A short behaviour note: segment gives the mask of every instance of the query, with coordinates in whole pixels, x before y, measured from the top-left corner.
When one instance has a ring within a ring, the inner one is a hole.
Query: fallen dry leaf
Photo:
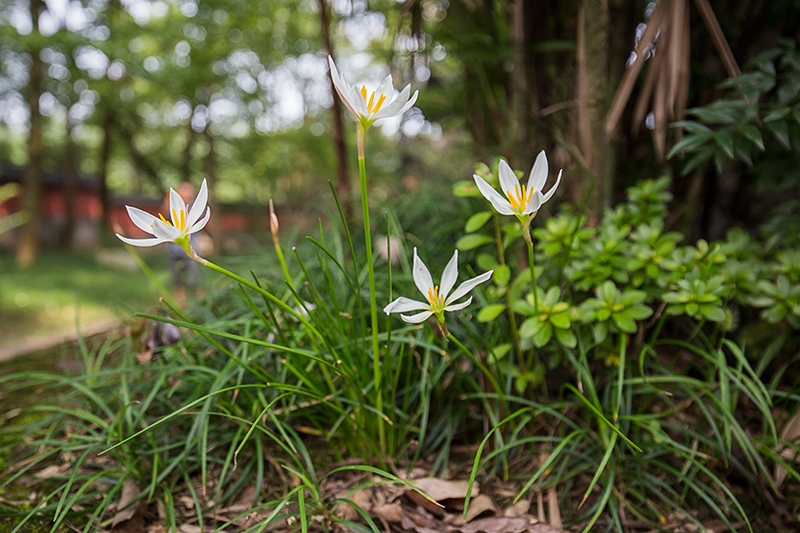
[[[503,516],[510,517],[520,517],[527,514],[530,508],[530,500],[520,500],[515,504],[510,507],[506,508],[503,513]]]
[[[521,533],[527,530],[536,523],[535,518],[532,522],[532,517],[528,518],[520,517],[490,517],[476,520],[458,528],[461,533],[477,533],[481,532],[488,533]]]
[[[800,435],[800,411],[797,411],[787,423],[780,435],[781,440],[788,442],[796,442]],[[776,487],[780,487],[784,481],[787,475],[787,471],[781,464],[776,464],[774,468],[774,479]],[[784,460],[790,463],[797,461],[797,455],[794,449],[788,448],[783,448],[780,446],[775,448]]]
[[[50,479],[62,475],[69,465],[67,464],[63,464],[61,465],[51,465],[45,468],[39,472],[35,474],[35,477],[42,479]]]
[[[133,479],[128,479],[122,486],[122,492],[116,505],[117,511],[111,524],[111,529],[114,530],[119,525],[130,520],[136,516],[136,512],[139,510],[139,506],[133,504],[139,496],[140,492],[139,487]],[[138,528],[144,529],[143,522]],[[138,529],[134,523],[134,530]]]
[[[464,480],[454,480],[452,481],[429,477],[411,481],[412,484],[430,496],[437,501],[452,499],[464,499],[467,493],[468,481]],[[474,483],[470,495],[473,498],[477,497],[480,492],[478,483]]]
[[[494,503],[488,495],[482,494],[469,501],[470,503],[466,518],[466,522],[470,522],[485,512],[491,512],[494,514],[496,510]]]
[[[177,529],[182,533],[201,533],[203,529],[196,525],[192,524],[183,524]]]
[[[401,523],[402,519],[405,514],[405,511],[399,503],[390,503],[374,508],[373,513],[378,517],[391,523]]]

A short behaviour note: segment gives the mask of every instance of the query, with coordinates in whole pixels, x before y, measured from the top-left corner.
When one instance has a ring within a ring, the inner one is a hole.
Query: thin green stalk
[[[498,392],[498,396],[502,404],[505,404],[505,394],[496,379],[485,365],[460,341],[451,333],[448,333],[447,338],[457,346],[461,351],[465,353],[480,370],[484,373],[491,383],[494,389]]]
[[[531,231],[526,223],[523,229],[527,238],[525,239],[528,250],[528,255],[531,280],[531,286],[533,294],[534,304],[534,311],[538,316],[538,289],[535,270],[535,260],[534,245],[530,233],[527,232]],[[538,361],[538,356],[535,345],[531,347],[532,361],[532,368],[536,368]],[[546,392],[546,386],[544,388]]]
[[[512,296],[507,287],[506,294],[506,307],[509,323],[511,329],[514,352],[521,363],[524,364],[524,360],[520,345],[519,334],[516,322],[515,314],[512,308]],[[495,226],[495,239],[498,253],[499,265],[506,266],[505,255],[505,249],[501,232],[499,217],[497,211],[492,210]],[[509,376],[512,374],[509,371]]]
[[[526,239],[526,243],[528,248],[528,252],[529,266],[531,278],[532,289],[534,300],[534,309],[537,314],[538,312],[538,307],[537,284],[535,270],[535,259],[534,246],[532,240]]]
[[[303,314],[293,309],[279,298],[257,284],[250,281],[208,260],[195,256],[194,259],[204,266],[228,277],[239,283],[248,287],[257,292],[280,307],[300,321],[311,332],[324,341],[324,337],[308,320]]]
[[[378,413],[383,413],[381,381],[381,362],[379,346],[379,337],[374,265],[373,261],[371,232],[369,214],[369,206],[366,175],[365,152],[366,129],[360,122],[357,127],[357,137],[358,159],[361,199],[366,251],[366,257],[368,272],[372,342],[374,389],[375,393],[375,406]],[[383,416],[378,416],[379,447],[382,461],[385,457],[386,453],[386,439]]]

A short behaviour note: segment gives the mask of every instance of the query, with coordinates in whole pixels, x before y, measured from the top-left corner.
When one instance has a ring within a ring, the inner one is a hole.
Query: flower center
[[[514,210],[519,211],[523,211],[532,198],[535,190],[533,186],[527,193],[524,185],[517,184],[514,192],[506,190],[505,192],[507,197]]]
[[[444,297],[439,294],[439,289],[438,285],[428,289],[428,300],[431,306],[435,310],[440,310],[444,308]]]
[[[369,113],[377,113],[381,108],[383,104],[386,99],[386,95],[381,95],[378,100],[377,104],[373,107],[375,96],[375,91],[369,93],[369,100],[368,97],[368,92],[366,86],[362,85],[361,92],[362,97],[367,105],[367,109]]]
[[[177,221],[175,226],[179,231],[184,232],[186,228],[186,214],[184,210],[176,211],[173,207],[171,210],[171,214],[172,220]],[[166,220],[164,216],[159,213],[159,218],[165,223],[171,226],[173,226],[172,222]]]

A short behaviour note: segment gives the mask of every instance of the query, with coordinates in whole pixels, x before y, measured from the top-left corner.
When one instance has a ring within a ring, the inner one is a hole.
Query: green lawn
[[[82,325],[114,317],[123,319],[135,312],[150,309],[157,303],[158,293],[136,262],[123,248],[95,252],[57,252],[43,253],[35,265],[28,269],[18,269],[12,254],[0,252],[0,348],[8,347],[24,338],[42,337],[75,329],[76,319]],[[146,260],[160,281],[165,284],[169,278],[163,254],[155,253],[146,256]]]

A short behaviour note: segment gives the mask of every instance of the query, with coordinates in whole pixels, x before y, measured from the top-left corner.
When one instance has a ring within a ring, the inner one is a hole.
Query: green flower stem
[[[485,375],[490,382],[497,393],[502,404],[505,405],[505,393],[494,376],[486,366],[462,343],[455,336],[448,332],[447,339],[456,345]]]
[[[506,308],[512,335],[512,341],[515,353],[520,362],[524,364],[524,360],[520,345],[519,334],[516,322],[515,314],[512,308],[512,296],[508,287],[506,287],[505,295],[506,299]],[[506,265],[505,256],[505,248],[503,242],[499,217],[497,211],[492,210],[495,226],[495,238],[500,265]]]
[[[618,371],[616,403],[611,422],[616,424],[618,420],[623,400],[623,386],[625,374],[626,362],[626,333],[620,333],[619,348],[619,366]]]
[[[534,246],[531,238],[528,232],[529,230],[526,224],[524,231],[527,238],[525,239],[528,250],[528,254],[531,282],[531,286],[533,294],[535,315],[536,313],[538,315],[538,289],[535,270],[535,259]],[[532,363],[531,368],[535,368],[538,361],[538,357],[536,347],[532,345],[531,349],[532,357]]]
[[[532,289],[534,301],[534,309],[537,314],[538,312],[538,306],[537,285],[535,269],[535,257],[534,246],[532,240],[526,238],[526,243],[528,248],[528,252],[529,266],[531,278]]]
[[[365,154],[366,127],[358,122],[357,131],[357,139],[358,159],[362,212],[364,229],[370,300],[370,313],[371,319],[372,341],[374,388],[376,399],[375,407],[378,413],[383,413],[381,381],[381,361],[379,347],[379,338],[374,266],[373,261],[368,195],[366,177]],[[381,461],[386,455],[386,440],[383,416],[378,416],[379,443],[381,456]]]
[[[202,265],[208,268],[226,276],[241,284],[246,286],[257,292],[293,316],[305,326],[311,332],[324,342],[324,338],[318,330],[309,322],[307,318],[277,297],[257,284],[242,277],[224,268],[194,254],[189,256]]]
[[[309,321],[303,314],[293,309],[279,298],[256,284],[226,269],[199,256],[190,248],[191,252],[189,256],[197,262],[230,278],[237,282],[250,288],[262,295],[296,318],[299,321],[324,344],[326,344],[325,338],[321,334]],[[329,388],[333,393],[336,389],[326,368],[322,366],[322,373]],[[299,303],[299,298],[295,291],[293,286],[290,285],[290,290],[295,298]],[[312,336],[312,344],[316,344],[313,338]]]

